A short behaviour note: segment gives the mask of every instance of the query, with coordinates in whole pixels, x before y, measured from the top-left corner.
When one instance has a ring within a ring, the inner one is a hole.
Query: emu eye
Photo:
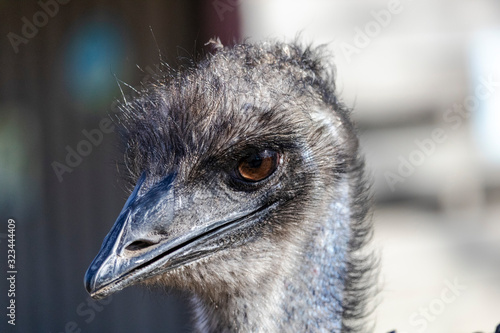
[[[246,181],[251,182],[257,182],[262,180],[266,178],[272,174],[276,169],[279,163],[279,155],[276,151],[264,150],[250,155],[239,162],[237,170],[240,177]]]

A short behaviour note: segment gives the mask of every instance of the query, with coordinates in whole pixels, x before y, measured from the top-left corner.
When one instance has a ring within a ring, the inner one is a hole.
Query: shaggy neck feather
[[[348,245],[350,234],[349,226],[350,222],[349,199],[346,185],[337,199],[332,198],[323,211],[321,221],[314,223],[312,231],[303,242],[301,248],[296,243],[290,246],[281,257],[290,259],[275,268],[280,271],[272,281],[251,291],[243,291],[237,295],[232,294],[218,295],[218,301],[204,299],[193,295],[193,302],[197,319],[196,325],[199,332],[306,332],[340,332],[342,327],[342,307]]]

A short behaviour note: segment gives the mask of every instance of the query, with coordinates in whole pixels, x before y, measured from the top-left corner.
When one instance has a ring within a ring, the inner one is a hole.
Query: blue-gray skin
[[[135,188],[85,277],[86,288],[94,298],[102,298],[135,283],[165,286],[187,291],[191,295],[197,331],[203,332],[366,332],[363,321],[371,285],[375,282],[371,273],[371,257],[359,253],[371,234],[371,225],[367,215],[369,208],[369,191],[364,175],[364,164],[358,150],[358,140],[348,112],[335,96],[333,76],[321,50],[286,43],[239,44],[230,48],[218,44],[214,53],[180,71],[167,70],[143,90],[137,99],[122,104],[118,123],[123,126],[126,177]],[[242,162],[262,152],[270,152],[277,157],[271,173],[260,181],[247,181],[238,170]]]

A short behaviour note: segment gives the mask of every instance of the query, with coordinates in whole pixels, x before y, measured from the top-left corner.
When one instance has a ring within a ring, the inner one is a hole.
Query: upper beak
[[[137,195],[145,179],[144,173],[139,180],[133,192],[128,199],[113,227],[104,240],[100,251],[89,267],[84,278],[85,287],[92,297],[98,298],[103,297],[140,279],[133,279],[138,274],[129,274],[135,271],[140,273],[142,263],[150,262],[154,258],[165,248],[165,244],[161,245],[161,231],[156,223],[146,223],[150,220],[161,222],[167,226],[172,219],[173,211],[173,181],[176,174],[171,174],[141,197]],[[141,279],[147,278],[151,272],[144,272]]]
[[[171,174],[144,194],[138,195],[146,177],[141,177],[111,230],[104,240],[100,251],[86,272],[84,280],[86,289],[93,298],[103,298],[130,285],[214,252],[217,247],[217,240],[225,231],[234,229],[240,223],[234,223],[264,213],[269,206],[257,208],[251,205],[242,211],[236,211],[230,207],[213,210],[209,202],[197,206],[185,198],[174,198],[174,188],[175,174]],[[209,211],[203,211],[204,206]]]

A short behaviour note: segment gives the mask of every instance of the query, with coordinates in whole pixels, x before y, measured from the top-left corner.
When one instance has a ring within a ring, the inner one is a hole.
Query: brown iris
[[[245,158],[240,161],[237,169],[240,176],[245,180],[251,182],[257,182],[262,180],[266,178],[272,174],[276,169],[278,165],[279,161],[279,154],[276,152],[268,150],[263,150],[263,151],[252,154]]]

